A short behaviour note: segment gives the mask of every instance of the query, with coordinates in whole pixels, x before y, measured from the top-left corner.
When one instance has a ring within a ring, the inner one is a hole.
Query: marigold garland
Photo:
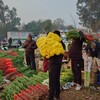
[[[40,37],[37,41],[36,43],[39,49],[42,56],[46,58],[50,58],[52,56],[57,55],[64,54],[64,50],[63,47],[60,42],[61,40],[61,39],[58,35],[51,32],[48,32],[50,33],[46,36]]]

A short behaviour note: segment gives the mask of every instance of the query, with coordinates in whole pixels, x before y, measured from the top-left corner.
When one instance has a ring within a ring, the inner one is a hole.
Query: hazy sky
[[[25,23],[29,22],[33,20],[44,19],[49,19],[53,20],[59,18],[64,19],[67,25],[70,24],[74,25],[73,24],[73,19],[74,19],[77,27],[79,26],[78,23],[79,22],[78,15],[76,13],[76,0],[3,0],[5,4],[7,4],[10,8],[15,7],[17,9],[17,13],[20,18],[21,18],[21,22],[25,22]],[[73,17],[73,18],[72,20],[71,14]]]

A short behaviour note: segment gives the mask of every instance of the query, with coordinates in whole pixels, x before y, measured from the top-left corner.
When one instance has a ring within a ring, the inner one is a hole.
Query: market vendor
[[[73,81],[73,85],[76,84],[76,90],[80,90],[81,89],[81,85],[82,79],[81,70],[83,65],[82,50],[82,45],[85,39],[85,37],[83,33],[84,32],[78,31],[80,32],[75,32],[80,36],[76,38],[77,37],[73,38],[73,40],[69,50],[69,57],[71,60],[71,64],[73,75],[74,80]]]
[[[36,71],[35,57],[34,51],[37,47],[36,43],[33,39],[32,41],[32,37],[29,33],[27,40],[23,43],[23,48],[25,48],[26,61],[27,65],[27,66]]]

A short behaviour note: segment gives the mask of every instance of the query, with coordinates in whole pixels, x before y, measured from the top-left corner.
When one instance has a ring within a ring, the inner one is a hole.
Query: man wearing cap
[[[36,71],[35,57],[34,50],[38,47],[36,45],[36,41],[32,40],[32,36],[29,34],[26,41],[23,43],[23,48],[25,48],[26,60],[27,66],[28,66],[32,69]]]

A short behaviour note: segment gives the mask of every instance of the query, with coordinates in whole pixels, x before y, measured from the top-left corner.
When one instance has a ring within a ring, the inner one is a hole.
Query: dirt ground
[[[62,90],[61,93],[61,100],[100,100],[100,86],[97,87],[91,86],[89,88],[81,87],[83,88],[79,91],[75,90],[75,87],[71,87],[70,89],[66,90]]]

